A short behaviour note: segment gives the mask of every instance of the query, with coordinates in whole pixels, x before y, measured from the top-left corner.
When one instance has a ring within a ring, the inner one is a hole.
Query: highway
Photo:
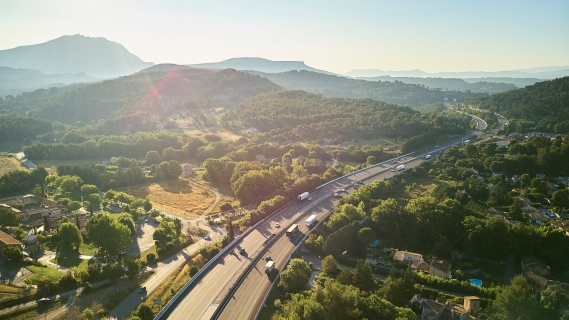
[[[295,219],[312,214],[317,214],[320,220],[325,218],[338,201],[331,195],[344,187],[348,193],[355,182],[387,178],[395,174],[389,170],[396,165],[392,160],[386,163],[365,169],[358,173],[342,177],[331,183],[324,185],[310,194],[312,201],[306,200],[300,203],[292,203],[286,206],[271,219],[262,223],[251,233],[245,237],[239,245],[246,250],[246,255],[240,255],[236,249],[222,257],[201,280],[174,308],[168,316],[169,319],[210,319],[213,314],[235,283],[255,259],[260,254],[269,255],[275,260],[276,268],[280,269],[296,245],[308,231],[303,219],[299,222],[300,232],[291,240],[281,235]],[[224,319],[253,319],[269,289],[271,284],[264,272],[264,260],[261,259],[238,289],[220,317]],[[409,168],[420,164],[428,149],[424,149],[416,152],[407,159],[400,159],[397,164],[404,164]],[[434,155],[455,144],[459,144],[473,134],[470,133],[427,151]],[[277,239],[265,254],[263,252],[265,248],[264,243],[274,238]],[[483,130],[487,127],[485,121],[473,117],[479,124],[479,130]],[[282,227],[276,228],[275,223],[279,223]],[[305,211],[313,206],[311,213]],[[321,202],[315,208],[313,204]]]

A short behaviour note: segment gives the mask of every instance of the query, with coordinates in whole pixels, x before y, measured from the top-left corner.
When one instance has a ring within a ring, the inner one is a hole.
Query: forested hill
[[[176,111],[200,108],[207,108],[238,105],[244,98],[268,91],[281,89],[279,86],[264,78],[231,69],[217,71],[166,66],[162,72],[158,66],[149,71],[158,70],[153,72],[140,72],[129,76],[71,88],[38,90],[0,101],[0,114],[15,116],[24,116],[44,118],[58,121],[68,124],[74,124],[78,121],[87,122],[113,117],[125,116],[145,112],[151,116],[164,116]]]
[[[362,80],[375,81],[400,81],[404,83],[415,84],[421,85],[433,89],[438,89],[455,91],[468,92],[468,91],[478,93],[496,93],[518,89],[516,85],[504,81],[503,83],[497,82],[484,81],[485,79],[475,82],[468,82],[463,79],[453,78],[431,78],[409,77],[400,77],[380,76],[382,77],[365,78],[361,78]]]
[[[465,93],[457,92],[445,92],[437,90],[430,90],[421,85],[412,84],[408,84],[398,81],[370,81],[350,79],[343,77],[307,71],[292,71],[280,73],[265,73],[253,71],[246,71],[253,74],[260,75],[285,88],[291,90],[302,90],[330,97],[349,98],[368,98],[413,107],[419,107],[426,104],[442,101],[445,97],[452,98],[462,98]]]
[[[530,121],[526,128],[527,129],[535,127],[535,130],[545,132],[564,133],[569,133],[569,77],[565,77],[558,79],[536,83],[536,84],[517,90],[495,94],[485,97],[481,97],[465,100],[466,103],[484,109],[499,113],[510,119],[519,119]],[[521,130],[514,128],[514,130]]]
[[[351,139],[375,139],[387,137],[396,138],[407,138],[432,132],[434,137],[446,134],[455,134],[463,132],[470,125],[470,119],[451,119],[431,114],[422,113],[406,107],[369,99],[355,99],[331,98],[302,91],[282,91],[259,95],[245,100],[240,106],[226,114],[226,119],[229,124],[239,124],[243,127],[254,127],[261,131],[269,133],[273,136],[281,135],[283,139],[294,139],[298,137],[310,140],[323,138],[334,139],[338,141],[347,141]]]

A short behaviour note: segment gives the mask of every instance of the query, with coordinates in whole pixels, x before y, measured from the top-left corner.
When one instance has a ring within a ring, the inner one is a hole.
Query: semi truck
[[[397,171],[401,171],[405,170],[405,165],[400,165],[395,168]]]
[[[309,196],[309,192],[305,192],[303,193],[298,196],[297,197],[297,203],[302,201],[308,198]]]
[[[269,274],[275,269],[275,263],[272,259],[271,261],[268,261],[265,266],[265,271],[268,275]]]
[[[305,221],[307,227],[311,228],[317,221],[317,215],[311,215],[306,221],[306,223]]]
[[[290,238],[294,236],[298,230],[298,224],[292,224],[286,232],[286,236]]]

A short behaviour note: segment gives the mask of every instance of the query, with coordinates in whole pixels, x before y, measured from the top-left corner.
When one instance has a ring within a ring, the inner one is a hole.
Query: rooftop
[[[8,234],[2,231],[0,231],[0,242],[4,243],[6,245],[23,245],[20,241],[14,238]]]

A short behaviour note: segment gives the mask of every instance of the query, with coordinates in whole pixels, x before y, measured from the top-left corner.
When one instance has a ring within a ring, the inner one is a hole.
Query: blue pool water
[[[483,286],[482,285],[482,281],[478,279],[469,279],[469,282],[473,285],[479,287]]]

